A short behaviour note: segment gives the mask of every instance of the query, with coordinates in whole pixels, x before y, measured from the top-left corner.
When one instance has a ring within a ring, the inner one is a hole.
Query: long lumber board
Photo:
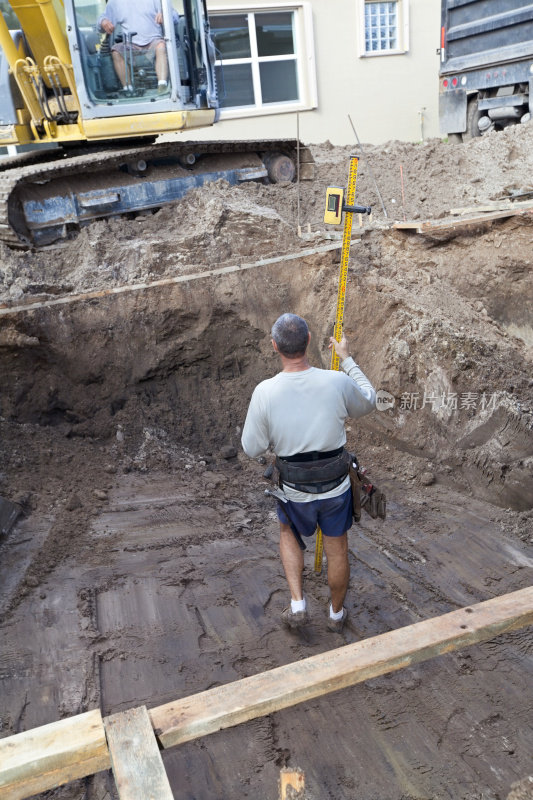
[[[435,220],[395,222],[392,227],[398,230],[414,230],[420,234],[429,234],[466,227],[470,225],[484,223],[509,217],[533,213],[533,205],[528,204],[528,208],[508,208],[510,209],[495,212],[479,213],[474,216],[467,216],[441,219]]]
[[[509,199],[504,199],[499,201],[487,202],[485,205],[481,204],[473,206],[450,209],[449,213],[452,215],[477,214],[477,213],[505,211],[511,210],[517,213],[524,210],[529,210],[533,208],[533,201],[531,200],[514,202]]]
[[[163,747],[167,748],[249,720],[455,650],[533,624],[533,586],[484,602],[346,646],[154,708],[148,714],[153,729]],[[95,710],[0,740],[0,800],[20,800],[79,778],[110,768],[111,761],[100,711]]]
[[[149,713],[156,734],[162,746],[168,748],[326,694],[478,642],[489,640],[503,633],[533,624],[533,586],[512,593],[327,652],[154,708]]]
[[[50,307],[102,299],[103,298],[126,293],[142,291],[196,281],[279,264],[288,261],[298,261],[315,255],[319,255],[341,249],[342,241],[335,241],[323,245],[273,257],[266,257],[250,263],[242,263],[194,273],[159,279],[155,281],[117,286],[103,290],[96,289],[76,294],[70,294],[50,299],[26,303],[17,306],[0,303],[0,317],[26,312],[31,312]],[[352,245],[360,242],[360,236],[351,240]]]
[[[145,705],[104,718],[104,722],[111,759],[112,768],[118,793],[120,800],[173,800],[173,796],[151,723]]]
[[[102,718],[99,709],[91,711],[30,730],[0,740],[0,799],[5,800],[19,800],[109,768],[110,760]]]

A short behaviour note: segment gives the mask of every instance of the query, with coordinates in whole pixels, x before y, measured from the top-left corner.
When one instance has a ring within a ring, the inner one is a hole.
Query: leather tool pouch
[[[343,449],[340,453],[329,457],[310,460],[306,459],[301,461],[294,459],[289,461],[276,457],[276,466],[279,471],[281,481],[300,491],[316,494],[329,491],[342,483],[349,471],[351,461],[349,453]]]
[[[362,481],[360,480],[359,473],[351,460],[349,472],[352,493],[353,517],[355,522],[359,522],[361,517],[361,501]]]
[[[376,485],[371,482],[369,478],[358,469],[355,456],[351,455],[350,460],[350,479],[352,491],[353,515],[355,521],[359,523],[361,516],[361,509],[364,509],[372,518],[386,520],[386,495]]]

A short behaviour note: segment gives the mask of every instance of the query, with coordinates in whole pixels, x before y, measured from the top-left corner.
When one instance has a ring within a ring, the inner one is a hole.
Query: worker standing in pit
[[[352,524],[352,501],[349,477],[349,457],[344,448],[346,442],[345,421],[347,417],[358,418],[375,409],[375,390],[351,357],[345,336],[338,342],[331,336],[330,343],[340,358],[343,372],[319,369],[311,366],[307,354],[310,335],[306,321],[295,314],[285,313],[275,322],[271,332],[273,348],[281,359],[282,371],[272,378],[262,381],[253,392],[242,435],[242,447],[249,457],[258,457],[272,446],[280,474],[283,501],[278,502],[277,512],[280,525],[280,553],[291,596],[291,605],[283,611],[282,620],[292,629],[307,623],[308,616],[303,589],[303,554],[298,538],[313,535],[318,524],[322,530],[328,567],[328,581],[331,597],[327,627],[336,633],[342,630],[347,614],[343,604],[348,587],[349,575],[347,532]]]
[[[155,69],[158,81],[158,92],[163,93],[167,91],[168,85],[168,66],[165,42],[163,36],[163,18],[160,0],[137,0],[133,2],[129,0],[109,0],[103,14],[99,17],[97,27],[102,31],[110,35],[117,25],[121,25],[124,35],[132,37],[130,42],[124,42],[115,43],[112,47],[112,55],[115,71],[125,91],[132,91],[133,87],[129,85],[126,73],[125,48],[130,46],[133,52],[143,53],[150,61],[155,62]],[[175,23],[180,19],[177,12],[173,11]]]

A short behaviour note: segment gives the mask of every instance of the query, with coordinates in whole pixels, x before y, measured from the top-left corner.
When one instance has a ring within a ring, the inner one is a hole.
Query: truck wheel
[[[463,136],[463,141],[464,141],[481,136],[481,132],[478,126],[479,119],[481,118],[482,114],[478,107],[478,102],[477,97],[475,99],[471,99],[468,103],[467,109],[466,130]]]

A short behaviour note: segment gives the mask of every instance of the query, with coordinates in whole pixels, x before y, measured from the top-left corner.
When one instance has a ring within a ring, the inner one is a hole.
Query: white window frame
[[[250,4],[245,6],[225,5],[209,9],[209,17],[232,14],[246,15],[269,12],[293,12],[294,16],[294,59],[296,63],[297,74],[298,100],[275,103],[256,103],[254,105],[220,108],[220,120],[261,116],[309,110],[317,107],[316,63],[314,45],[311,2],[280,2],[266,5]],[[254,93],[255,98],[260,97],[260,76],[259,65],[263,62],[286,61],[291,60],[291,54],[258,58],[255,30],[252,30],[254,18],[248,17],[251,53],[250,58],[230,59],[223,59],[223,66],[251,62]]]
[[[398,30],[398,47],[394,49],[374,51],[366,51],[365,28],[365,6],[368,0],[357,0],[358,6],[358,54],[360,58],[386,57],[409,53],[409,0],[394,0],[397,4]]]

